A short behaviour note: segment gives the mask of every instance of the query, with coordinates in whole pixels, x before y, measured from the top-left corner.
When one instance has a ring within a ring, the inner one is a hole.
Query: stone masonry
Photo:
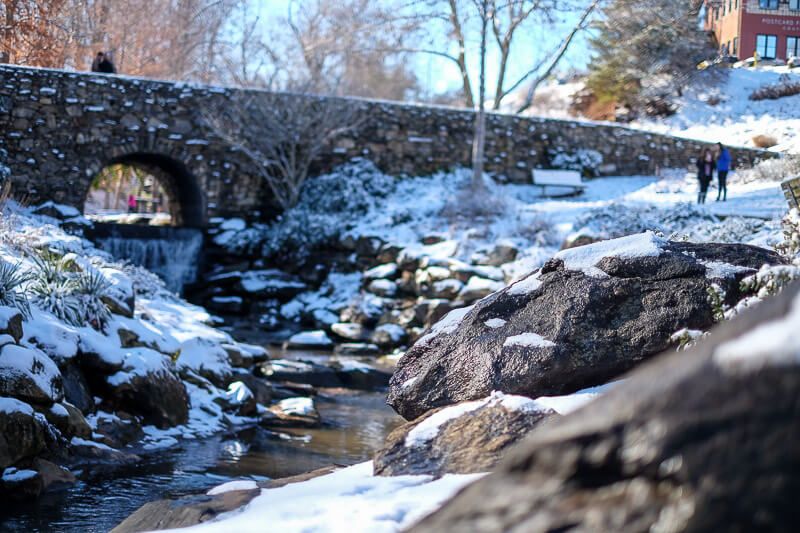
[[[190,226],[204,226],[210,216],[241,216],[252,218],[270,214],[270,194],[250,162],[216,138],[206,125],[204,113],[245,94],[272,105],[303,96],[140,79],[119,76],[0,65],[0,147],[8,152],[7,165],[12,169],[13,193],[34,203],[50,199],[82,209],[92,179],[104,166],[117,162],[143,166],[159,177],[179,208],[178,223]],[[658,168],[685,167],[708,143],[645,132],[616,125],[525,117],[503,114],[489,114],[486,147],[486,171],[513,182],[530,181],[530,169],[547,164],[546,151],[558,150],[570,155],[580,150],[593,150],[602,154],[601,173],[608,175],[653,174]],[[419,175],[470,164],[474,113],[469,110],[352,99],[331,99],[337,105],[355,105],[366,117],[354,134],[338,140],[314,170],[321,172],[354,157],[367,157],[386,173]],[[772,153],[737,147],[733,150],[738,166],[748,166]]]

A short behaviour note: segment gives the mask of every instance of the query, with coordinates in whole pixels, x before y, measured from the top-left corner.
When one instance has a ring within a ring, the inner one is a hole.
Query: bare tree
[[[63,32],[57,21],[64,11],[66,0],[4,0],[0,5],[0,62],[12,63],[50,67],[61,67]]]
[[[498,110],[507,96],[534,76],[534,87],[551,74],[565,54],[575,37],[586,25],[586,20],[601,0],[487,0],[485,10],[480,0],[421,0],[413,3],[417,10],[421,4],[429,10],[428,17],[431,21],[432,45],[425,47],[412,47],[408,51],[429,54],[446,59],[458,68],[460,75],[465,107],[476,107],[473,85],[469,70],[468,55],[488,53],[483,37],[483,27],[486,16],[492,32],[494,46],[499,59],[497,63],[497,78],[493,80],[494,90],[492,109]],[[513,46],[519,33],[530,33],[534,30],[557,32],[559,15],[576,10],[576,6],[587,6],[579,20],[563,37],[553,52],[536,48]],[[530,66],[516,79],[509,79],[509,67],[512,63]],[[470,36],[477,32],[480,44],[477,51],[472,47]],[[447,29],[445,40],[436,39],[437,30],[443,26]]]
[[[291,50],[299,58],[297,62],[307,77],[302,82],[318,94],[341,94],[392,99],[403,99],[409,91],[417,90],[417,79],[405,60],[405,43],[421,25],[420,14],[406,12],[404,0],[341,0],[334,2],[323,0],[291,1],[285,23],[290,29],[295,45]]]
[[[566,53],[571,43],[581,30],[585,29],[588,20],[590,16],[596,9],[602,0],[592,0],[581,15],[577,22],[570,31],[563,39],[551,56],[532,69],[525,75],[514,85],[507,90],[500,98],[495,100],[497,106],[500,99],[512,91],[530,76],[536,73],[535,79],[530,84],[525,99],[515,112],[520,113],[529,108],[532,104],[536,91],[543,81],[548,78]]]
[[[251,161],[272,192],[279,205],[285,210],[297,203],[303,185],[308,178],[312,165],[332,144],[335,139],[359,127],[365,116],[354,101],[296,94],[285,94],[271,95],[262,93],[255,95],[248,95],[229,102],[215,113],[206,114],[205,120],[213,132],[233,149]]]

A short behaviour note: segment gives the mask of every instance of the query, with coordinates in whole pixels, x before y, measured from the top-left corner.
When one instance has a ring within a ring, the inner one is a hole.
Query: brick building
[[[762,59],[787,59],[791,57],[800,57],[800,0],[706,0],[705,30],[712,31],[722,52],[741,59],[752,57],[756,51]]]

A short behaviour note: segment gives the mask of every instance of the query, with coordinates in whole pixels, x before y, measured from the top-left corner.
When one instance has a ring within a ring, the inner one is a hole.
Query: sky
[[[579,18],[579,13],[560,14],[560,22],[553,27],[529,28],[524,32],[520,31],[515,35],[511,50],[516,50],[507,68],[506,87],[530,69],[533,62],[541,56],[543,50],[549,52],[556,49],[563,38]],[[427,54],[417,54],[412,58],[413,69],[424,91],[428,93],[441,93],[460,88],[461,78],[457,66],[449,60]],[[559,71],[565,72],[570,68],[584,69],[590,60],[590,54],[585,32],[574,40],[567,54],[559,65]],[[285,17],[290,0],[255,0],[259,5],[259,15],[266,25],[273,19]],[[491,50],[487,56],[487,98],[494,94],[498,71],[499,55],[496,50]],[[473,85],[477,85],[479,71],[478,42],[473,38],[468,45],[467,61]],[[469,55],[470,49],[476,51]]]

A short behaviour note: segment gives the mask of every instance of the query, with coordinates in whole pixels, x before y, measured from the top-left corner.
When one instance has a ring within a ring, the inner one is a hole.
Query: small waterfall
[[[185,284],[194,282],[198,273],[199,261],[203,243],[203,231],[187,228],[140,226],[132,226],[126,228],[122,225],[106,225],[118,227],[108,229],[93,239],[99,248],[109,253],[117,260],[126,260],[143,267],[158,275],[164,280],[167,288],[180,294]]]

